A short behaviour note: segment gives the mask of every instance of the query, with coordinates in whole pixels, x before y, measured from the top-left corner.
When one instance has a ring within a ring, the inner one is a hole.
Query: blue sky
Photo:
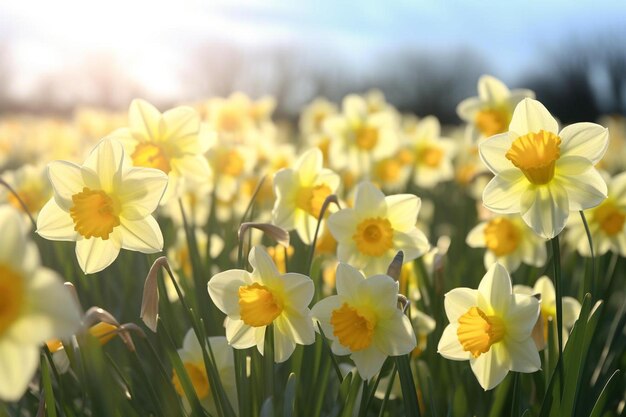
[[[626,44],[626,2],[614,0],[554,1],[442,1],[343,1],[321,0],[306,2],[267,0],[185,0],[173,1],[127,0],[92,1],[80,0],[21,0],[0,3],[0,43],[8,46],[16,79],[14,88],[19,93],[27,92],[43,75],[79,66],[84,57],[101,53],[121,63],[121,70],[164,97],[177,95],[180,70],[188,63],[188,49],[207,40],[219,39],[242,45],[246,48],[286,44],[321,50],[328,48],[345,55],[350,60],[365,66],[373,51],[409,46],[434,51],[468,48],[483,55],[495,74],[512,83],[523,73],[540,67],[550,52],[572,39],[593,42],[598,34],[613,31],[617,41]]]

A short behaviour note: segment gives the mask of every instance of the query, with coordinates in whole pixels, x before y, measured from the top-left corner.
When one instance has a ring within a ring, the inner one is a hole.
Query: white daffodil
[[[388,266],[398,251],[404,251],[404,261],[410,261],[424,254],[429,249],[429,244],[423,233],[416,227],[417,217],[422,201],[416,196],[409,194],[400,194],[387,197],[371,183],[363,182],[357,188],[353,208],[346,208],[332,214],[328,220],[329,229],[338,243],[337,255],[338,259],[364,271],[368,275],[386,272]]]
[[[376,275],[365,278],[363,274],[348,264],[340,263],[337,268],[336,276],[337,294],[319,301],[312,309],[314,320],[318,321],[326,337],[332,341],[331,348],[335,355],[350,355],[356,366],[361,377],[366,380],[373,378],[380,370],[387,356],[396,356],[408,354],[416,347],[416,338],[410,320],[398,308],[398,283],[387,275]]]
[[[445,310],[450,324],[445,328],[438,345],[438,352],[449,360],[469,360],[471,368],[481,386],[486,390],[492,389],[502,381],[509,371],[531,373],[540,369],[541,365],[539,354],[531,335],[538,318],[540,309],[538,300],[532,296],[513,293],[509,274],[504,267],[496,263],[491,266],[481,281],[477,290],[466,288],[457,288],[445,294]]]
[[[203,407],[213,415],[217,414],[216,400],[213,396],[203,357],[202,348],[193,330],[191,328],[185,335],[182,348],[177,351],[196,394]],[[229,346],[225,337],[217,336],[206,339],[212,351],[220,381],[231,405],[236,413],[238,409],[237,393],[233,349]],[[172,381],[176,392],[182,397],[185,408],[189,410],[190,406],[177,373],[174,369]]]
[[[480,144],[480,154],[483,161],[495,175],[484,190],[483,202],[486,207],[497,213],[520,213],[527,224],[540,236],[549,239],[559,234],[564,227],[570,212],[591,208],[599,205],[607,196],[607,185],[594,166],[605,153],[608,143],[608,130],[599,125],[588,123],[577,123],[566,127],[560,131],[557,122],[540,102],[527,98],[517,105],[508,132],[491,137]]]
[[[46,239],[70,241],[76,241],[76,253],[80,266],[85,273],[95,273],[105,268],[115,260],[121,248],[148,253],[160,252],[163,247],[163,238],[158,224],[151,214],[157,207],[167,185],[167,175],[156,169],[131,167],[120,143],[110,139],[103,139],[81,166],[65,161],[54,161],[48,165],[48,173],[55,195],[42,209],[37,220],[37,233]]]
[[[128,117],[128,128],[118,129],[108,137],[119,140],[124,146],[126,152],[134,167],[143,167],[159,169],[167,174],[169,178],[169,187],[161,203],[165,203],[173,196],[178,196],[179,191],[179,183],[184,179],[199,182],[209,182],[212,174],[207,161],[203,154],[208,148],[211,135],[206,128],[202,128],[199,116],[193,108],[181,106],[167,111],[162,114],[152,105],[144,100],[136,99],[131,102]]]
[[[9,171],[2,174],[3,179],[12,187],[19,197],[19,199],[12,193],[2,186],[0,189],[0,203],[8,203],[24,214],[26,220],[28,220],[27,214],[29,214],[36,218],[39,212],[46,202],[50,199],[52,192],[49,181],[46,175],[45,165],[25,165],[14,171]],[[25,213],[21,201],[29,212]]]
[[[315,292],[312,280],[305,275],[294,273],[280,274],[271,258],[262,247],[253,247],[249,255],[249,262],[253,269],[251,273],[244,270],[229,270],[217,274],[210,279],[208,286],[210,297],[218,308],[227,315],[225,323],[227,339],[230,345],[237,349],[245,349],[256,345],[259,352],[263,355],[265,334],[268,325],[273,324],[274,344],[274,360],[278,363],[286,361],[292,354],[297,344],[306,345],[314,343],[315,335],[309,305]]]
[[[608,181],[608,198],[599,205],[585,213],[592,239],[596,256],[600,256],[610,251],[626,258],[626,173],[621,173]],[[590,257],[591,253],[582,219],[578,216],[572,216],[572,220],[570,221],[566,230],[566,239],[572,246],[576,248],[579,254],[586,257]]]
[[[520,294],[533,295],[539,294],[541,299],[540,303],[541,309],[540,308],[542,323],[544,344],[548,342],[549,326],[553,326],[556,336],[556,294],[554,286],[550,278],[546,276],[542,276],[536,282],[533,288],[522,285],[515,285],[513,288],[514,293]],[[562,298],[563,328],[563,340],[566,341],[570,330],[574,325],[579,316],[581,309],[581,304],[573,297],[566,296]]]
[[[507,86],[502,82],[494,77],[489,75],[484,75],[479,78],[478,85],[478,96],[465,99],[457,106],[457,113],[461,119],[468,123],[472,127],[471,136],[475,140],[481,137],[484,138],[506,132],[509,126],[515,106],[525,98],[534,98],[535,95],[533,91],[526,89],[519,89],[509,90]]]
[[[414,183],[423,188],[432,189],[439,183],[454,178],[454,169],[451,160],[455,153],[456,146],[453,140],[440,137],[441,127],[437,118],[433,116],[428,116],[418,122],[413,132],[406,136],[406,145],[412,154],[413,166],[413,179]]]
[[[544,240],[539,237],[527,226],[519,215],[502,215],[494,216],[488,221],[480,223],[471,230],[466,239],[466,243],[472,248],[486,248],[484,259],[485,268],[489,268],[493,264],[497,262],[504,266],[510,273],[515,272],[522,262],[529,265],[540,267],[544,265],[547,259],[547,253]]]
[[[339,176],[331,170],[323,168],[323,154],[318,148],[312,148],[301,156],[296,162],[293,168],[283,168],[274,175],[274,191],[277,197],[272,214],[274,224],[287,230],[296,230],[301,240],[306,244],[310,244],[313,239],[321,209],[326,198],[337,191],[340,181]]]
[[[0,229],[3,235],[0,244],[0,401],[16,401],[23,395],[39,364],[40,346],[48,340],[55,338],[69,338],[80,326],[80,311],[76,303],[56,272],[41,267],[36,245],[26,238],[27,228],[18,212],[10,206],[0,206]]]

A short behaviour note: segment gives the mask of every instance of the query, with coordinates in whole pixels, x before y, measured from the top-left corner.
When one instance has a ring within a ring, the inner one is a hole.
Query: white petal
[[[328,186],[332,193],[336,192],[341,182],[341,178],[333,171],[329,169],[322,169],[318,175],[316,179],[315,184],[316,185],[324,184]]]
[[[168,176],[160,170],[147,168],[133,168],[124,172],[121,185],[118,193],[118,197],[122,203],[121,216],[131,220],[137,220],[145,217],[151,214],[156,210],[168,184]]]
[[[77,331],[81,323],[81,316],[78,305],[68,290],[63,284],[60,278],[54,271],[44,268],[39,268],[29,283],[27,306],[23,314],[14,324],[11,328],[11,335],[13,339],[22,343],[36,345],[53,338],[64,339],[69,337]]]
[[[483,389],[488,390],[492,389],[500,383],[505,378],[509,371],[511,366],[511,361],[507,352],[502,343],[495,343],[487,353],[481,354],[478,358],[469,360],[471,367],[479,383]]]
[[[370,217],[386,217],[386,210],[385,195],[370,182],[362,182],[357,186],[354,203],[354,208],[359,219]]]
[[[579,301],[574,298],[566,296],[562,298],[563,316],[563,323],[564,327],[569,328],[573,327],[580,314],[581,309],[581,305]]]
[[[488,167],[490,171],[496,174],[502,171],[517,169],[505,155],[509,151],[514,140],[515,136],[507,132],[492,136],[479,143],[479,151],[480,157],[484,164]]]
[[[159,225],[151,215],[145,218],[138,220],[128,220],[123,217],[119,218],[121,223],[120,228],[122,235],[122,248],[129,250],[138,251],[144,253],[155,253],[163,250],[163,237]]]
[[[315,289],[313,282],[308,276],[297,273],[286,273],[280,278],[282,282],[283,290],[285,294],[285,305],[295,310],[303,312],[307,308],[313,297]]]
[[[485,206],[489,209],[497,213],[503,213],[508,214],[520,212],[520,202],[522,193],[528,188],[528,182],[521,171],[517,170],[510,170],[504,171],[495,176],[487,185],[484,190],[482,198]]]
[[[379,316],[384,316],[388,317],[394,314],[397,310],[398,283],[388,276],[380,274],[368,277],[367,279],[362,281],[356,294],[346,295],[347,298],[354,301],[354,304],[359,305],[365,304],[366,305],[375,306],[376,311]]]
[[[323,155],[319,148],[315,147],[305,152],[296,162],[294,166],[294,170],[297,174],[301,185],[308,186],[312,185],[315,181],[316,177],[323,167]]]
[[[55,199],[51,199],[44,205],[39,214],[37,220],[37,234],[47,239],[53,240],[74,241],[78,239],[78,234],[74,229],[74,223],[69,213],[65,211],[56,203]],[[0,251],[0,253],[4,253],[4,251]]]
[[[483,107],[483,102],[477,97],[470,97],[460,102],[457,106],[456,111],[459,117],[463,120],[469,123],[473,123],[476,115],[479,110]]]
[[[122,145],[117,141],[110,139],[103,139],[92,151],[85,162],[83,166],[97,174],[100,184],[102,190],[109,194],[113,193],[115,189],[121,182],[121,175],[124,158],[124,153]]]
[[[334,340],[333,328],[330,322],[333,311],[341,307],[344,301],[343,297],[338,296],[330,296],[323,299],[318,302],[312,307],[311,312],[314,322],[319,322],[324,333],[327,338]],[[315,323],[315,328],[317,332],[317,323]]]
[[[245,349],[257,345],[256,330],[258,329],[245,324],[242,320],[235,320],[228,317],[225,319],[226,336],[230,345],[236,349]],[[264,331],[265,327],[262,328]]]
[[[295,349],[297,343],[291,338],[289,334],[283,334],[278,328],[274,327],[274,361],[277,363],[281,363],[287,360],[291,355]]]
[[[215,305],[224,313],[234,318],[239,318],[239,296],[238,292],[240,287],[251,283],[251,279],[249,273],[244,270],[238,270],[234,269],[221,272],[213,276],[209,281],[207,285],[208,291],[211,298]]]
[[[446,315],[450,323],[453,324],[458,322],[459,317],[468,312],[471,307],[477,306],[478,302],[478,291],[473,289],[462,287],[458,287],[445,294],[444,304]]]
[[[533,296],[522,294],[515,294],[512,298],[513,302],[510,306],[505,318],[507,329],[507,337],[518,342],[522,341],[530,337],[533,329],[539,317],[540,310],[539,301]]]
[[[114,240],[112,232],[109,239],[105,240],[95,237],[88,239],[82,239],[77,241],[75,250],[79,264],[85,274],[89,274],[98,272],[104,269],[114,262],[118,255],[121,247],[119,243]]]
[[[528,98],[524,98],[515,108],[509,128],[509,130],[514,132],[520,136],[533,132],[538,132],[542,130],[558,134],[558,124],[543,104],[536,100]]]
[[[465,360],[469,360],[471,355],[469,351],[465,351],[459,341],[457,333],[459,327],[458,323],[450,323],[444,330],[437,348],[438,353],[447,359],[460,361]]]
[[[414,136],[420,139],[434,139],[439,138],[441,129],[439,121],[436,117],[432,116],[427,116],[418,122]]]
[[[484,231],[487,224],[487,222],[483,222],[471,229],[466,238],[466,244],[473,248],[482,248],[486,246],[485,237]]]
[[[609,134],[608,129],[594,123],[575,123],[564,128],[559,134],[562,141],[560,147],[561,155],[566,156],[574,155],[583,157],[591,161],[593,165],[597,164],[603,157],[608,147],[609,141]]]
[[[541,276],[536,282],[533,288],[533,292],[541,294],[541,302],[544,306],[548,306],[553,305],[556,301],[556,295],[555,288],[550,278],[546,276]]]
[[[520,206],[520,211],[525,222],[539,235],[546,239],[550,239],[559,234],[563,229],[567,221],[569,214],[569,205],[567,191],[561,186],[553,182],[549,186],[533,187],[526,190],[522,195]]]
[[[297,209],[295,211],[295,228],[300,238],[304,244],[309,245],[312,243],[316,228],[319,220],[303,210]],[[320,235],[322,229],[320,224]]]
[[[171,160],[172,171],[175,172],[180,176],[189,180],[199,182],[204,182],[209,181],[212,175],[212,172],[209,166],[208,161],[203,155],[186,155],[182,157]]]
[[[336,275],[336,284],[337,294],[344,296],[349,297],[357,292],[365,278],[361,272],[347,263],[340,262],[337,266]]]
[[[284,335],[288,337],[298,344],[307,345],[314,343],[315,339],[315,330],[313,326],[313,322],[310,311],[308,309],[304,314],[296,313],[282,313],[274,322],[274,328]]]
[[[497,263],[490,267],[478,286],[478,291],[481,296],[479,300],[484,299],[487,303],[498,315],[506,313],[512,300],[512,286],[510,277],[508,271],[501,265]],[[485,311],[486,314],[492,314],[492,313]],[[480,306],[483,310],[484,308]]]
[[[161,114],[153,105],[142,99],[136,99],[131,102],[128,118],[130,129],[133,135],[133,136],[142,138],[145,141],[149,140],[154,141],[160,137],[159,125],[161,118]]]
[[[396,356],[410,353],[417,346],[415,334],[410,322],[409,318],[396,309],[396,313],[389,319],[377,322],[376,331],[374,339],[377,348],[389,356]]]
[[[280,274],[273,260],[261,246],[256,246],[251,249],[248,259],[250,264],[253,268],[253,272],[252,273],[254,277],[258,277],[262,280],[270,280],[279,277]]]
[[[479,78],[478,85],[478,89],[479,97],[483,100],[492,103],[502,102],[508,98],[510,94],[508,87],[500,80],[490,75],[483,75]]]
[[[355,210],[350,208],[346,208],[330,215],[328,219],[328,226],[331,233],[335,239],[339,242],[351,240],[353,235],[356,231],[357,225],[357,220],[355,216]]]
[[[506,341],[506,348],[510,357],[511,363],[511,371],[517,372],[530,373],[535,372],[541,369],[541,360],[535,343],[531,337],[528,337],[522,341]]]
[[[364,269],[370,262],[372,258],[359,252],[354,242],[349,240],[347,243],[343,243],[339,242],[337,248],[337,259],[341,262],[347,263],[359,269]],[[389,258],[389,262],[392,260]],[[379,273],[383,271],[378,271]],[[386,271],[386,265],[385,268]]]
[[[26,391],[28,385],[38,367],[39,361],[39,350],[38,346],[26,346],[18,344],[7,338],[3,338],[2,342],[0,342],[0,376],[0,400],[7,401],[16,401],[20,399]]]
[[[72,196],[82,191],[85,185],[79,165],[64,161],[53,161],[48,164],[47,172],[55,194],[55,198],[58,204],[68,210],[73,205]]]
[[[607,185],[602,177],[595,168],[590,168],[585,172],[578,175],[565,176],[565,175],[559,177],[558,182],[566,191],[569,202],[569,211],[578,211],[598,206],[603,201],[607,198]]]
[[[419,210],[421,206],[421,199],[414,195],[410,194],[399,194],[385,197],[385,201],[387,205],[387,217],[390,222],[393,229],[403,232],[408,231],[414,228],[416,223]]]
[[[353,352],[351,356],[352,360],[353,360],[362,379],[367,380],[372,378],[380,371],[387,356],[375,347],[371,346],[368,348],[357,352]]]
[[[185,153],[191,153],[195,154],[199,153],[201,149],[198,138],[200,127],[200,118],[195,109],[187,106],[178,106],[163,113],[162,118],[165,127],[165,131],[163,136],[179,150]]]
[[[295,228],[296,213],[298,210],[286,204],[284,204],[278,199],[272,213],[272,223],[288,231],[294,230]]]
[[[0,239],[0,260],[13,265],[21,266],[24,257],[24,253],[26,246],[26,237],[21,216],[14,208],[7,205],[0,205],[0,228],[2,236]]]
[[[430,250],[430,244],[422,231],[415,227],[412,229],[405,233],[395,231],[393,241],[394,247],[394,251],[402,250],[404,254],[404,262],[407,262],[416,259]],[[385,268],[388,266],[392,259],[389,259]],[[391,256],[395,256],[395,251]]]

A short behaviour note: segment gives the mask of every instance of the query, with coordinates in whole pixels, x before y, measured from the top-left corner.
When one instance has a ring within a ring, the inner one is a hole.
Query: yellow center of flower
[[[64,348],[62,342],[58,339],[53,339],[46,342],[46,345],[51,353],[54,353],[59,351],[63,349]]]
[[[613,236],[619,233],[623,230],[626,219],[626,214],[616,206],[612,200],[606,199],[601,205],[594,209],[592,217],[594,222],[598,224],[603,231],[609,236]]]
[[[163,146],[149,142],[142,142],[137,145],[131,156],[134,166],[153,168],[158,169],[166,173],[171,171],[170,159],[167,152],[164,150]]]
[[[333,327],[333,333],[338,339],[341,345],[347,347],[353,352],[362,350],[368,348],[372,341],[377,322],[376,317],[372,312],[364,310],[360,311],[345,303],[338,309],[332,311],[330,323]]]
[[[399,162],[403,165],[409,165],[413,163],[414,161],[414,156],[410,149],[404,148],[399,151],[398,152],[396,157]]]
[[[539,185],[547,184],[552,180],[555,170],[555,164],[560,156],[560,148],[561,140],[556,134],[543,130],[536,133],[531,133],[521,136],[514,141],[505,156],[518,168],[523,172],[526,177],[532,184]]]
[[[481,133],[485,136],[492,136],[507,131],[510,121],[511,116],[509,112],[502,109],[488,108],[480,111],[476,114],[475,121],[476,126]]]
[[[402,167],[402,163],[398,159],[390,158],[381,161],[377,164],[375,169],[377,178],[384,182],[392,182],[396,181],[400,178]]]
[[[210,386],[204,365],[187,362],[185,362],[184,365],[185,370],[199,399],[201,400],[205,398],[209,395]],[[172,380],[172,382],[176,391],[181,397],[185,397],[185,393],[178,375],[174,369]]]
[[[369,151],[373,149],[376,145],[379,138],[379,134],[378,129],[373,127],[364,126],[356,129],[355,136],[355,141],[358,148],[365,151]]]
[[[83,191],[72,196],[73,205],[70,209],[70,213],[75,225],[74,230],[81,234],[85,238],[98,237],[104,240],[108,240],[110,234],[116,226],[120,226],[119,211],[120,211],[119,204],[102,190],[94,190],[84,187]]]
[[[309,187],[302,187],[297,191],[296,202],[297,207],[305,211],[315,218],[319,218],[320,211],[326,198],[331,194],[331,189],[325,184],[321,184]]]
[[[236,177],[240,175],[244,171],[245,162],[243,158],[237,150],[231,149],[224,153],[220,158],[218,162],[218,170],[220,174]]]
[[[8,265],[0,264],[0,337],[19,316],[24,302],[25,290],[23,277]]]
[[[420,165],[424,165],[431,168],[436,168],[440,165],[444,155],[443,151],[439,148],[434,146],[425,146],[418,150],[417,155],[417,160]]]
[[[507,255],[516,250],[520,242],[520,232],[514,223],[508,219],[503,217],[499,217],[490,221],[484,229],[484,235],[487,248],[497,256],[499,257]]]
[[[47,196],[42,189],[36,189],[32,187],[29,189],[16,190],[20,198],[28,210],[29,213],[34,213],[39,211],[47,201]],[[12,193],[8,193],[7,200],[8,203],[20,211],[24,211],[24,208],[16,196]]]
[[[368,218],[364,220],[357,225],[357,229],[355,233],[352,237],[356,244],[357,248],[360,252],[369,256],[380,256],[386,253],[393,245],[393,230],[388,219],[378,217],[374,218]]]
[[[483,353],[488,352],[492,345],[499,342],[504,336],[505,330],[504,323],[500,317],[496,316],[487,316],[479,307],[472,307],[464,314],[459,319],[459,327],[456,334],[464,350],[471,353],[474,358],[478,357]]]
[[[470,352],[475,359],[483,353],[487,353],[492,345],[502,340],[505,334],[505,327],[502,319],[496,316],[488,316],[481,310],[477,307],[471,307],[467,312],[460,317],[458,321],[459,325],[457,332],[458,339],[464,350]]]
[[[238,291],[239,298],[240,316],[242,321],[246,324],[253,327],[260,327],[268,325],[282,313],[283,309],[283,304],[281,299],[274,294],[271,290],[264,286],[254,282],[253,284],[245,286],[241,286]]]

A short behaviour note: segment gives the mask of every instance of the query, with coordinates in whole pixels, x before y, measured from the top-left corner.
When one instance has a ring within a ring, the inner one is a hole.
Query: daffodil
[[[0,229],[3,235],[0,244],[0,401],[16,401],[23,395],[39,364],[40,346],[48,340],[55,338],[67,338],[77,331],[80,325],[80,314],[78,306],[56,272],[41,266],[36,245],[27,238],[27,227],[19,213],[10,206],[4,205],[0,207]]]
[[[337,295],[328,297],[318,302],[312,309],[314,320],[318,321],[326,337],[332,341],[331,347],[334,355],[349,355],[354,362],[361,377],[366,380],[373,378],[380,370],[387,356],[396,356],[408,354],[416,347],[416,338],[410,320],[398,308],[398,283],[387,275],[374,275],[367,278],[359,271],[347,264],[339,263],[336,275]]]
[[[594,167],[605,153],[608,143],[608,130],[593,123],[576,123],[559,131],[558,123],[540,102],[527,98],[520,102],[514,111],[508,132],[491,137],[480,144],[480,154],[483,161],[495,175],[484,190],[483,202],[486,207],[497,213],[520,213],[527,224],[540,236],[549,239],[559,234],[564,227],[570,212],[587,209],[597,206],[607,197],[607,185]]]
[[[323,159],[322,152],[316,148],[312,148],[301,156],[296,162],[293,168],[288,168],[278,171],[273,178],[274,186],[274,191],[277,197],[273,211],[273,223],[287,230],[296,230],[300,238],[306,245],[312,242],[322,207],[327,197],[336,192],[340,182],[339,176],[332,171],[323,167]]]
[[[585,213],[596,256],[600,256],[610,251],[618,254],[622,257],[626,257],[626,173],[622,173],[608,180],[608,198],[599,205]],[[591,253],[582,219],[578,216],[573,216],[566,230],[566,240],[583,256],[590,257]]]
[[[86,273],[95,273],[105,268],[115,260],[121,248],[148,253],[160,252],[163,247],[163,238],[158,224],[151,214],[157,207],[167,185],[167,175],[158,169],[131,167],[119,142],[105,138],[91,153],[82,166],[63,161],[51,162],[48,166],[48,174],[55,194],[42,209],[37,220],[37,233],[46,239],[70,241],[76,241],[76,253],[80,267]]]
[[[539,354],[531,335],[538,318],[540,309],[538,300],[532,296],[513,293],[509,274],[504,267],[497,263],[491,266],[481,281],[477,290],[466,288],[457,288],[445,294],[445,311],[450,324],[445,328],[438,345],[438,352],[447,359],[456,360],[469,360],[471,368],[481,386],[486,390],[492,389],[502,381],[509,371],[531,373],[540,369],[541,365]]]
[[[39,212],[46,202],[50,199],[52,192],[49,181],[46,174],[46,170],[44,164],[38,165],[25,165],[14,171],[6,172],[2,174],[3,179],[12,187],[19,197],[19,199],[12,193],[2,186],[0,189],[0,202],[5,202],[9,204],[26,215],[29,214],[36,218]],[[25,213],[22,203],[26,206],[28,213]]]
[[[555,288],[550,278],[546,276],[542,276],[536,282],[533,288],[522,285],[516,285],[513,287],[514,293],[530,295],[540,295],[540,315],[542,322],[544,344],[548,342],[549,328],[551,325],[555,332],[557,331],[556,324],[556,305],[557,305]],[[568,332],[574,325],[579,316],[581,309],[581,304],[574,297],[562,296],[563,330],[563,340],[567,341]]]
[[[126,152],[133,166],[159,169],[169,176],[169,184],[167,192],[163,199],[162,203],[166,203],[172,196],[178,196],[180,183],[189,180],[199,182],[206,182],[210,180],[212,174],[207,161],[203,154],[208,148],[210,141],[210,133],[206,128],[202,128],[199,115],[193,108],[181,106],[162,113],[147,101],[135,98],[131,103],[128,116],[128,128],[118,129],[108,137],[119,140],[124,146]]]
[[[472,129],[471,135],[474,139],[488,137],[508,131],[509,124],[511,120],[514,108],[519,102],[525,98],[534,98],[535,95],[533,91],[526,89],[517,89],[511,90],[501,81],[490,75],[484,75],[479,78],[478,85],[478,96],[465,99],[457,106],[457,113],[459,117],[468,123]]]
[[[406,135],[406,147],[412,154],[413,182],[421,187],[429,189],[435,187],[438,183],[452,179],[454,175],[454,171],[451,160],[455,153],[456,149],[454,141],[441,137],[441,127],[438,119],[433,116],[428,116],[418,122],[414,131],[410,134]]]
[[[470,247],[479,248],[486,248],[484,259],[485,268],[489,268],[493,264],[497,262],[504,266],[510,273],[515,272],[522,262],[529,265],[539,267],[545,265],[547,254],[544,240],[538,236],[527,226],[519,215],[497,215],[486,221],[480,223],[471,230],[466,238],[466,242]]]
[[[344,262],[364,271],[368,275],[379,273],[384,273],[397,252],[403,250],[405,261],[413,260],[425,253],[429,247],[429,243],[423,233],[416,227],[417,217],[420,207],[421,201],[417,196],[410,194],[398,194],[387,197],[371,183],[363,182],[358,185],[356,192],[353,208],[345,208],[334,213],[328,218],[328,226],[333,236],[338,241],[337,256],[340,262]]]
[[[272,259],[262,247],[252,247],[248,260],[253,269],[251,273],[244,270],[229,270],[217,274],[209,280],[208,289],[211,298],[217,307],[228,316],[225,322],[227,342],[236,349],[245,349],[256,345],[262,355],[267,326],[272,325],[274,337],[274,360],[278,363],[286,361],[292,354],[297,344],[306,345],[314,343],[315,335],[309,305],[315,292],[312,280],[305,275],[294,273],[280,274]]]
[[[201,346],[193,330],[191,328],[185,335],[182,348],[177,351],[195,392],[203,407],[213,415],[217,413],[216,401],[212,393],[210,380],[207,374]],[[207,343],[211,348],[220,381],[231,405],[236,413],[238,408],[236,382],[235,377],[234,354],[225,337],[216,336],[207,338]],[[174,369],[172,381],[176,392],[182,397],[185,408],[190,409],[189,403],[182,386],[179,375]]]

